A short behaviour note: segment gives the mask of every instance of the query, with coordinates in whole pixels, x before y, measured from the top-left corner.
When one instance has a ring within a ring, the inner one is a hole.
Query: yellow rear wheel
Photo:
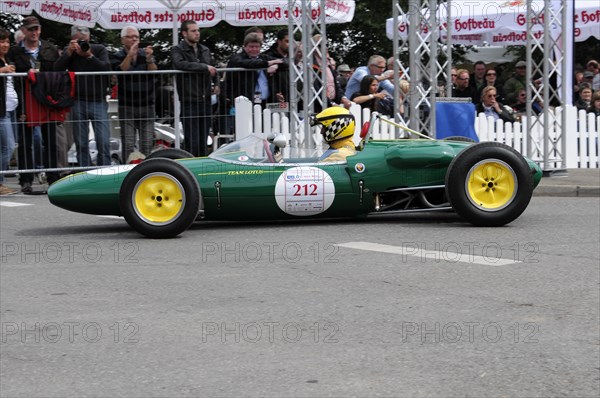
[[[132,199],[134,209],[137,215],[146,222],[152,225],[165,225],[177,220],[182,212],[185,205],[185,191],[180,181],[173,176],[165,173],[158,172],[149,174],[140,179],[133,190],[133,195]]]
[[[477,163],[471,168],[467,174],[465,184],[468,199],[478,208],[485,211],[497,211],[503,209],[513,201],[517,193],[518,181],[515,172],[512,167],[502,160],[496,159],[487,159]]]

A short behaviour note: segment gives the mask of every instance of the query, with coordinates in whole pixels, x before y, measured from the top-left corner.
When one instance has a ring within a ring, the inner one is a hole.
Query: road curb
[[[533,191],[533,196],[552,197],[600,197],[600,187],[594,186],[565,185],[557,186],[546,186],[540,185]]]

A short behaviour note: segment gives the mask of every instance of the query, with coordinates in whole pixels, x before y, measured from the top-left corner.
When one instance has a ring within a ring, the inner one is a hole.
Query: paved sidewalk
[[[557,172],[545,173],[539,185],[534,191],[534,196],[549,196],[572,197],[600,197],[600,169],[569,169],[565,172]]]

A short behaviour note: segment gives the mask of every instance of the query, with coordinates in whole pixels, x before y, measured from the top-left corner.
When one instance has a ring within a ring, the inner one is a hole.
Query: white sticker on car
[[[280,209],[288,214],[296,216],[309,216],[319,214],[327,210],[333,202],[335,197],[335,187],[333,181],[328,173],[323,170],[316,167],[303,166],[301,167],[294,167],[285,171],[279,176],[275,188],[275,193],[276,201]]]
[[[95,175],[113,175],[122,173],[127,172],[138,164],[129,164],[127,165],[120,165],[109,167],[95,169],[89,170],[85,173]]]

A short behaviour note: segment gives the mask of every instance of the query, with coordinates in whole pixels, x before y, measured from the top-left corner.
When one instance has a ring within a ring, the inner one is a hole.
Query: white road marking
[[[14,202],[3,201],[0,201],[0,206],[9,207],[14,207],[29,206],[33,204],[22,203]]]
[[[480,256],[475,254],[472,246],[464,253],[465,248],[455,245],[448,245],[453,249],[459,249],[459,251],[443,250],[426,250],[419,248],[417,244],[407,244],[403,246],[396,246],[367,242],[349,242],[339,244],[336,246],[358,250],[371,251],[401,255],[404,262],[408,256],[413,257],[420,258],[423,263],[426,260],[432,260],[436,262],[453,263],[457,262],[493,266],[501,266],[514,264],[522,262],[511,259],[498,258],[496,250],[492,250],[489,256],[487,255]]]

